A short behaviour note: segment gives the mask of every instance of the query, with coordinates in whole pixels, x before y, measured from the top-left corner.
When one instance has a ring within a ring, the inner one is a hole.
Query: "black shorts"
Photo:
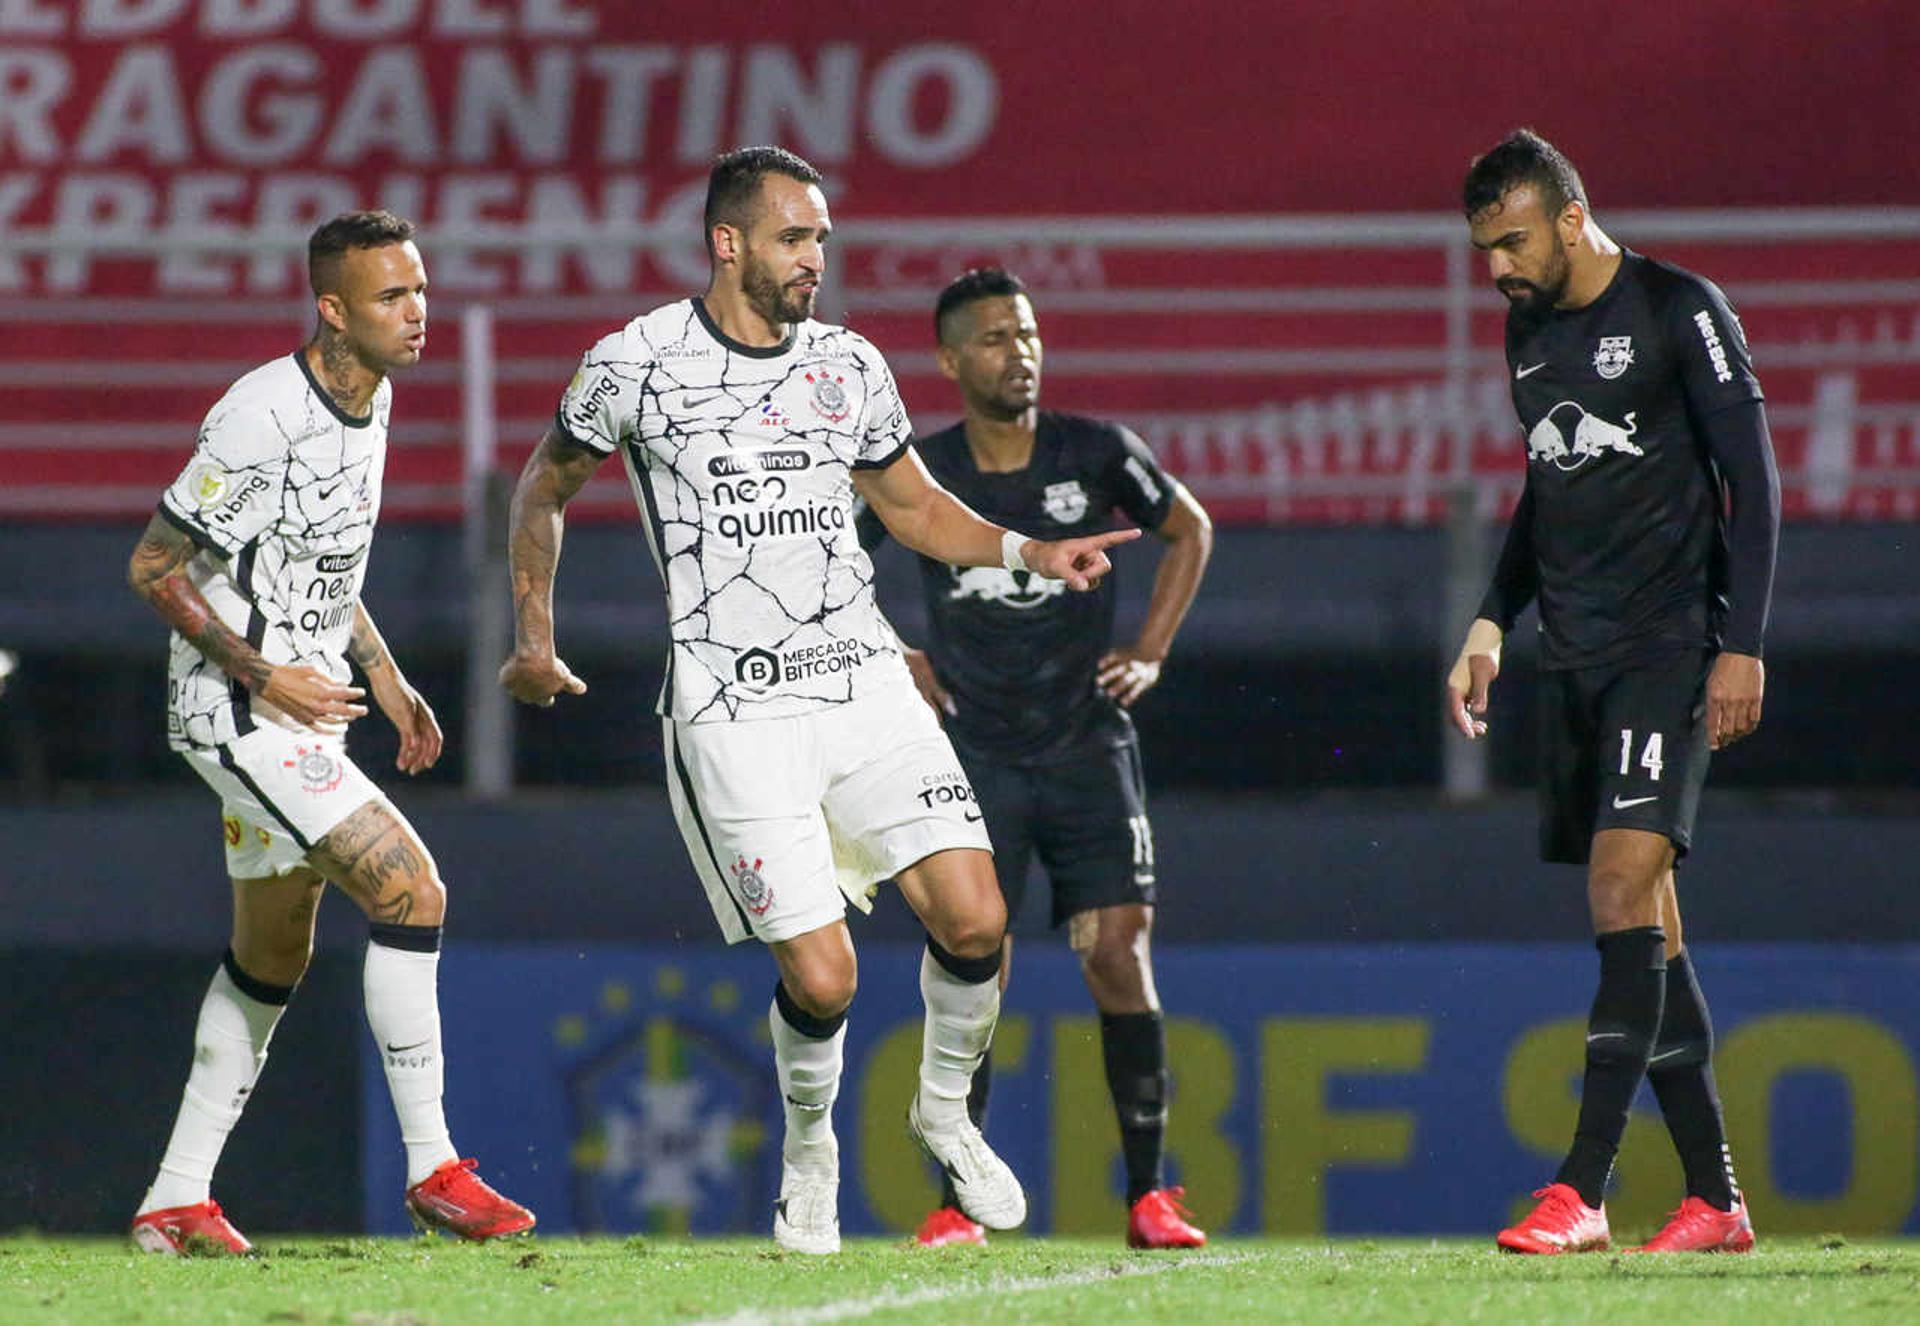
[[[1605,828],[1633,828],[1667,835],[1680,857],[1686,855],[1710,757],[1705,711],[1705,685],[1713,654],[1704,651],[1601,667],[1543,672],[1539,675],[1540,743],[1539,807],[1541,857],[1548,862],[1587,864],[1594,833]]]
[[[1023,902],[1029,861],[1037,853],[1051,884],[1051,925],[1056,927],[1080,911],[1129,903],[1152,904],[1156,896],[1153,847],[1137,740],[1130,738],[1120,745],[1094,744],[1072,759],[1033,765],[995,763],[956,746],[984,816],[1011,923]]]

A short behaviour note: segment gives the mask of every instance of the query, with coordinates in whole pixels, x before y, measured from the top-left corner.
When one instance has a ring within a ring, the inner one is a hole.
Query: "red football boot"
[[[984,1227],[953,1206],[942,1206],[932,1212],[925,1218],[916,1235],[917,1245],[928,1247],[940,1247],[958,1244],[984,1245],[988,1241]]]
[[[1606,1250],[1611,1242],[1604,1204],[1598,1208],[1588,1207],[1573,1186],[1556,1182],[1531,1194],[1540,1201],[1527,1218],[1497,1235],[1497,1244],[1503,1251],[1531,1254],[1551,1254]]]
[[[525,1233],[535,1227],[535,1217],[530,1211],[495,1191],[473,1172],[477,1163],[472,1157],[444,1162],[432,1174],[406,1191],[405,1203],[414,1223],[421,1231],[444,1230],[466,1239],[476,1241]]]
[[[1652,1253],[1675,1252],[1717,1252],[1746,1253],[1754,1247],[1754,1233],[1744,1200],[1737,1200],[1731,1211],[1722,1211],[1698,1196],[1688,1196],[1654,1238],[1632,1251]]]
[[[1127,1246],[1137,1249],[1172,1248],[1193,1248],[1205,1245],[1207,1235],[1191,1223],[1191,1214],[1183,1205],[1184,1187],[1171,1187],[1151,1190],[1134,1203],[1130,1211],[1127,1235]]]
[[[160,1209],[136,1216],[131,1227],[131,1235],[136,1244],[145,1251],[166,1255],[250,1255],[254,1246],[227,1220],[217,1202],[209,1200],[195,1205]]]

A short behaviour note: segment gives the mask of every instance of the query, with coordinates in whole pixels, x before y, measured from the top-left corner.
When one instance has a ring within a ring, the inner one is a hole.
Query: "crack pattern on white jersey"
[[[266,363],[239,379],[205,417],[189,464],[162,496],[161,511],[201,547],[187,569],[215,614],[275,665],[309,665],[343,682],[351,679],[346,653],[379,508],[391,398],[390,383],[379,386],[366,422],[349,422],[318,394],[294,356]],[[170,647],[168,734],[174,748],[222,745],[251,730],[255,711],[243,689],[176,632]]]
[[[663,306],[599,341],[588,353],[559,405],[558,423],[578,444],[623,457],[667,596],[672,649],[659,711],[684,722],[792,716],[852,700],[905,677],[903,661],[874,604],[871,566],[854,532],[854,469],[889,465],[905,448],[912,430],[892,376],[877,350],[854,332],[810,321],[798,325],[785,345],[757,351],[725,340],[691,300]]]

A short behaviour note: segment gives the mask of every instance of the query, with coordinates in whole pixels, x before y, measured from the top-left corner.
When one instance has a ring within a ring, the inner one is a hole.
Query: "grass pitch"
[[[1490,1322],[1743,1324],[1912,1322],[1920,1318],[1920,1243],[1766,1239],[1748,1256],[1523,1258],[1496,1254],[1489,1241],[1290,1242],[1224,1239],[1195,1254],[1129,1253],[1110,1241],[1000,1238],[990,1247],[926,1251],[898,1241],[855,1240],[836,1258],[808,1259],[779,1253],[766,1240],[532,1239],[477,1247],[425,1240],[266,1238],[255,1259],[169,1259],[140,1254],[119,1239],[0,1239],[0,1323],[45,1326],[284,1324],[288,1326],[479,1326],[485,1324],[697,1322],[745,1326],[840,1322],[913,1323],[948,1321],[1159,1323]]]

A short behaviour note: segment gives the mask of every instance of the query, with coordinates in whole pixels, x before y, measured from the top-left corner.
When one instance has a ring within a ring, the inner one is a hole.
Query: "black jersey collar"
[[[748,346],[732,338],[722,331],[707,310],[701,297],[695,296],[691,301],[698,319],[707,332],[726,349],[733,353],[752,358],[765,359],[777,358],[791,350],[797,337],[798,324],[788,324],[786,336],[778,344],[768,347]]]
[[[365,428],[372,422],[373,414],[371,407],[367,416],[357,417],[345,413],[318,381],[305,358],[303,346],[294,352],[292,356],[315,394],[335,418],[345,426],[352,428]]]

